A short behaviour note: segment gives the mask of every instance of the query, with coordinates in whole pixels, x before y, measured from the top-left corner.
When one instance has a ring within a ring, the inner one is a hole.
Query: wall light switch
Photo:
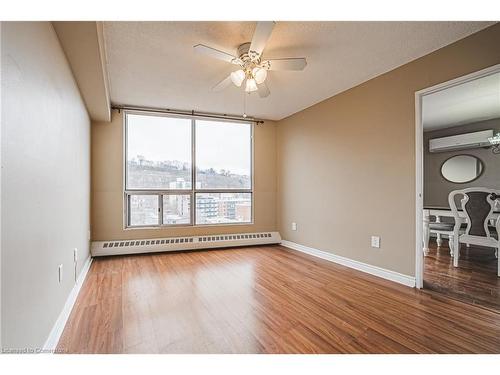
[[[296,222],[292,222],[292,230],[295,231],[297,230],[297,223]]]
[[[372,236],[371,239],[371,247],[376,248],[380,248],[380,237],[378,236]]]
[[[74,257],[74,278],[75,284],[77,281],[77,273],[78,255],[78,249],[76,248],[74,248],[74,253],[73,251]]]
[[[58,267],[58,277],[59,283],[61,283],[63,278],[63,264],[60,264]]]

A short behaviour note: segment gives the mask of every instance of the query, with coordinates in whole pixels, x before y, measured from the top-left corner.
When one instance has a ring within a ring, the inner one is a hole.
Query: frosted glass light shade
[[[237,87],[240,87],[245,78],[245,74],[243,70],[239,70],[234,72],[233,72],[230,74],[231,80]]]
[[[259,67],[255,67],[252,71],[253,76],[257,84],[260,84],[264,82],[267,76],[267,70]]]
[[[247,79],[246,84],[245,92],[250,92],[257,91],[257,85],[255,79]]]

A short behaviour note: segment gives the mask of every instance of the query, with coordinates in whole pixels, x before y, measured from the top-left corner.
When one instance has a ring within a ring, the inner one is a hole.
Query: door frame
[[[416,237],[415,252],[416,260],[415,264],[416,288],[423,288],[423,195],[423,156],[424,152],[423,145],[422,101],[424,96],[437,92],[468,82],[500,72],[500,63],[490,67],[447,81],[415,92],[415,133],[416,177]]]

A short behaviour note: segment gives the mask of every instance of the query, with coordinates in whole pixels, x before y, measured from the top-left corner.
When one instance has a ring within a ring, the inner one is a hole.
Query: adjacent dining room
[[[424,96],[422,104],[424,180],[424,288],[489,309],[500,310],[500,269],[498,258],[500,245],[498,235],[498,218],[500,214],[500,73],[494,73],[471,79]]]

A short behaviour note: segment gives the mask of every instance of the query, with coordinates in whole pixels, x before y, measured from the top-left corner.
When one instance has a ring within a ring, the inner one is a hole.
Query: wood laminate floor
[[[468,248],[462,244],[460,252],[459,267],[455,268],[449,252],[449,248],[446,240],[443,241],[443,246],[438,247],[435,240],[431,240],[429,246],[429,255],[424,258],[424,288],[438,292],[454,298],[457,298],[466,302],[479,305],[487,308],[494,309],[500,312],[500,279],[497,275],[497,260],[494,255],[494,249],[490,248],[472,246]]]
[[[95,259],[58,345],[59,350],[70,353],[476,353],[500,352],[500,314],[478,307],[397,284],[276,245],[193,252],[165,253],[101,258]]]

